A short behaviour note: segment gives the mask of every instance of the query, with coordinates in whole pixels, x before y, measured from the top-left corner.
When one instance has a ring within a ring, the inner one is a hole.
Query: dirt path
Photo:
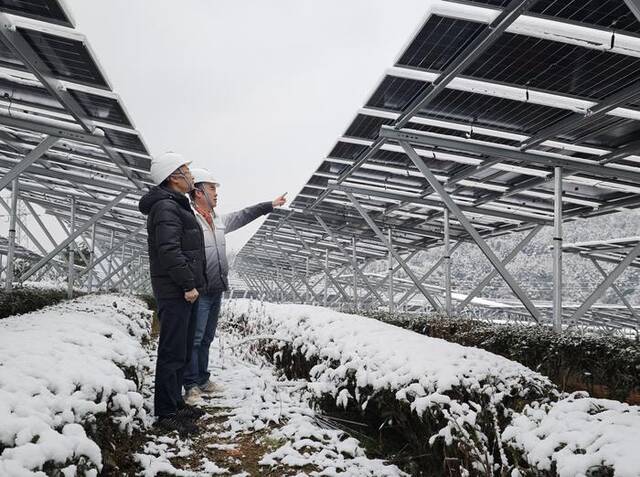
[[[396,467],[386,465],[381,461],[367,458],[358,442],[339,430],[322,427],[314,418],[314,412],[309,405],[305,382],[284,380],[271,366],[252,363],[235,350],[227,348],[223,354],[216,339],[211,355],[210,371],[212,380],[224,388],[218,395],[203,396],[199,404],[208,413],[198,421],[202,433],[192,439],[182,440],[176,435],[159,435],[150,433],[146,442],[135,456],[144,470],[139,475],[150,476],[174,475],[183,476],[228,475],[239,477],[258,476],[309,476],[322,475],[373,476],[379,477],[403,475]],[[149,378],[145,392],[150,400],[151,391]]]

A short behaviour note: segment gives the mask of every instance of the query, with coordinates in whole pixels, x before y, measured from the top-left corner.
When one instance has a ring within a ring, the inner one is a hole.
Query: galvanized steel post
[[[73,298],[73,294],[75,263],[75,239],[69,242],[68,257],[68,289],[67,294],[69,299]],[[75,196],[71,196],[71,201],[70,231],[71,235],[75,233],[76,227],[76,201]]]
[[[562,330],[562,254],[563,234],[562,225],[563,219],[562,190],[562,167],[554,167],[554,226],[553,249],[553,315],[554,331],[560,333]]]
[[[19,193],[19,186],[18,177],[13,179],[12,190],[10,219],[8,243],[7,263],[5,277],[6,280],[5,285],[5,291],[11,292],[14,278],[15,256],[16,227]]]

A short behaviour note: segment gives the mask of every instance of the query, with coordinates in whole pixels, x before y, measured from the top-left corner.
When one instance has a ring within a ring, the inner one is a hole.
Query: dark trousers
[[[176,413],[178,408],[184,404],[182,396],[183,376],[192,352],[195,330],[198,301],[192,304],[187,302],[183,297],[173,299],[157,299],[160,330],[155,381],[154,412],[156,416],[170,416]]]

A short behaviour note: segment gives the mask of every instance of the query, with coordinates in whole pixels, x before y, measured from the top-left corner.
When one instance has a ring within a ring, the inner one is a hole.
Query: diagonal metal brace
[[[457,311],[463,310],[491,281],[494,278],[499,274],[494,268],[481,282],[479,282],[476,286],[458,306]],[[538,226],[533,229],[524,237],[502,261],[502,264],[505,266],[514,259],[517,255],[537,234],[542,228],[542,226]]]
[[[388,242],[384,234],[371,218],[362,206],[350,192],[345,192],[345,193],[359,213],[367,223],[371,229],[378,238],[385,246],[399,264],[436,311],[441,311],[441,308],[439,304],[435,299],[420,282],[418,278],[407,264],[402,259],[395,249]]]
[[[314,216],[323,229],[330,237],[340,251],[346,258],[350,259],[348,252],[346,250],[338,240],[334,232],[331,230],[320,216],[314,214]],[[352,264],[354,271],[363,281],[368,290],[373,294],[381,305],[386,304],[380,295],[371,284],[364,273],[360,269],[357,264],[352,260]]]
[[[541,314],[540,312],[514,278],[507,270],[483,238],[474,227],[427,166],[410,144],[404,141],[400,141],[400,145],[405,151],[408,156],[432,187],[438,194],[444,203],[475,242],[513,292],[523,304],[527,310],[537,322],[541,322]]]
[[[574,313],[571,317],[571,320],[578,321],[591,307],[617,279],[626,269],[640,254],[640,242],[634,246],[626,256],[608,275],[604,280],[592,293],[578,309]]]

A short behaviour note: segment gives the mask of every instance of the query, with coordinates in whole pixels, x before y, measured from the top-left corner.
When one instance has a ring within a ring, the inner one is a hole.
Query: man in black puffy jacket
[[[199,291],[206,287],[205,266],[205,252],[202,231],[185,195],[194,188],[193,179],[188,167],[189,163],[178,153],[165,153],[151,162],[151,177],[156,185],[140,200],[139,209],[147,218],[148,245],[152,287],[157,302],[160,327],[155,383],[154,412],[158,418],[157,426],[167,431],[176,430],[182,435],[197,433],[197,426],[191,421],[204,414],[201,410],[185,404],[182,395],[183,377],[191,352],[195,330],[195,321]]]

